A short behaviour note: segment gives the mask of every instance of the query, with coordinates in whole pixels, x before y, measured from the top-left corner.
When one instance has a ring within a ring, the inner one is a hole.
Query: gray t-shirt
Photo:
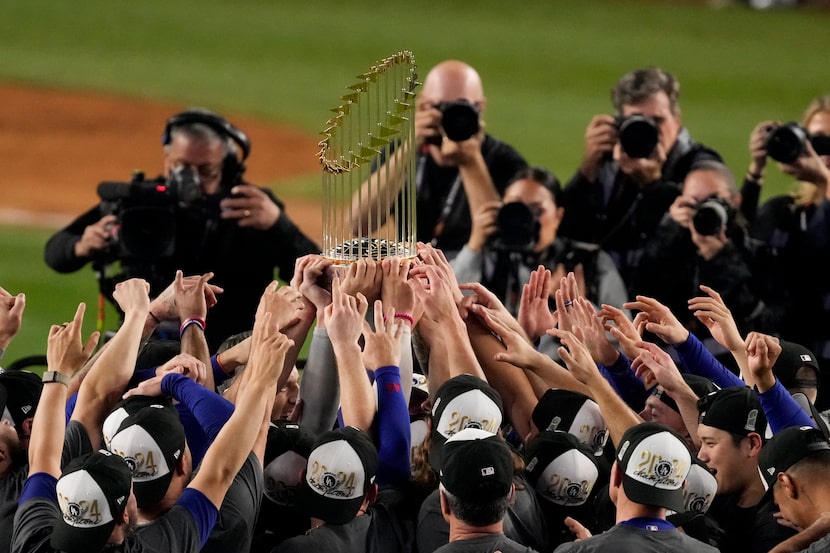
[[[518,543],[508,538],[503,534],[492,534],[490,535],[450,542],[438,548],[434,553],[492,553],[496,551],[503,553],[536,553],[536,550]]]
[[[0,479],[0,551],[9,551],[11,546],[14,517],[18,507],[18,501],[29,471],[28,463],[14,469],[4,478]],[[91,445],[87,434],[82,424],[71,420],[66,429],[61,464],[63,466],[74,458],[91,451]]]
[[[205,545],[202,549],[202,553],[231,553],[235,552],[246,553],[250,551],[253,533],[264,490],[264,480],[262,467],[255,454],[250,453],[227,492],[222,503],[217,521]]]
[[[830,550],[830,534],[828,534],[816,541],[811,544],[805,549],[800,551],[799,553],[824,553]]]
[[[652,531],[625,525],[618,524],[605,532],[577,542],[564,543],[555,549],[555,553],[587,553],[603,551],[613,551],[617,553],[664,553],[668,551],[675,553],[718,553],[718,549],[695,539],[675,529],[671,530]]]

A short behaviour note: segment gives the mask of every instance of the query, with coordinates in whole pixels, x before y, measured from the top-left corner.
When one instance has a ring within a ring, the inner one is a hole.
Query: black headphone
[[[246,167],[244,163],[250,153],[251,144],[246,134],[221,116],[206,109],[197,108],[188,110],[173,116],[167,120],[162,137],[162,144],[166,146],[171,143],[173,129],[180,126],[197,123],[206,125],[215,131],[221,136],[229,138],[237,144],[243,154],[240,160],[234,152],[228,152],[223,161],[221,181],[221,186],[228,190],[240,182]]]

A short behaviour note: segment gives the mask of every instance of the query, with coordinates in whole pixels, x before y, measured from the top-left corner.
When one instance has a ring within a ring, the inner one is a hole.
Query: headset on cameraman
[[[162,136],[162,143],[165,147],[171,144],[173,131],[178,127],[193,124],[201,124],[210,128],[222,137],[232,140],[240,148],[242,155],[240,160],[233,148],[229,148],[222,165],[221,185],[223,189],[228,190],[241,182],[242,176],[246,169],[245,162],[250,153],[251,146],[250,141],[245,133],[221,116],[204,108],[192,108],[175,115],[167,120]]]

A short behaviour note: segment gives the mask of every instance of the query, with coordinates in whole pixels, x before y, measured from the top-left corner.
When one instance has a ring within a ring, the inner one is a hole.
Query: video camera
[[[659,141],[659,130],[655,122],[649,117],[639,114],[634,114],[629,116],[620,116],[615,119],[615,125],[617,129],[619,142],[622,149],[630,158],[649,158],[655,150]]]
[[[113,239],[110,248],[110,256],[116,259],[127,259],[149,262],[172,256],[175,250],[176,224],[176,209],[198,206],[203,210],[206,206],[197,174],[184,166],[172,170],[169,177],[146,180],[143,172],[135,172],[129,183],[104,181],[98,185],[97,192],[102,201],[102,211],[117,215],[117,221],[112,230]]]
[[[465,99],[452,102],[441,102],[434,106],[442,113],[441,126],[446,137],[451,141],[458,142],[467,140],[480,131],[479,113],[475,106]],[[428,138],[425,142],[436,145],[440,145],[442,140],[442,136],[434,136]]]
[[[805,127],[795,122],[790,122],[785,124],[771,128],[766,141],[766,147],[769,157],[781,163],[792,164],[805,151],[806,141],[809,140],[818,155],[830,155],[830,136],[818,135],[809,135]]]

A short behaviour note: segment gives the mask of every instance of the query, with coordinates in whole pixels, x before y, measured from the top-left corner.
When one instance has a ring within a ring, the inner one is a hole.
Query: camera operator
[[[627,282],[646,238],[654,233],[663,216],[680,191],[681,184],[693,163],[707,159],[722,160],[717,152],[694,141],[682,124],[679,103],[679,84],[673,75],[657,67],[646,67],[629,72],[618,81],[611,94],[616,116],[598,115],[591,120],[585,134],[585,149],[581,166],[565,187],[564,205],[566,212],[560,231],[562,235],[576,240],[598,244],[612,255],[623,278]]]
[[[288,219],[284,206],[269,190],[252,185],[243,179],[244,165],[251,146],[246,135],[219,115],[202,108],[194,108],[173,116],[167,122],[163,133],[164,175],[148,181],[139,173],[130,183],[101,183],[99,191],[102,201],[49,239],[45,248],[45,262],[56,271],[64,273],[77,271],[91,261],[99,275],[102,293],[111,300],[112,289],[118,281],[134,277],[144,278],[150,283],[153,296],[173,281],[177,268],[187,274],[215,273],[212,283],[225,289],[217,305],[210,310],[210,321],[205,331],[212,350],[228,336],[251,328],[261,292],[274,278],[274,267],[278,268],[281,280],[292,278],[296,258],[309,253],[319,253],[319,247]],[[112,275],[116,261],[121,273]]]
[[[558,236],[558,229],[565,210],[561,207],[562,193],[559,181],[550,171],[542,167],[529,167],[518,172],[507,187],[501,202],[489,202],[473,216],[473,229],[469,240],[451,263],[459,282],[480,282],[497,296],[513,314],[517,314],[523,285],[528,282],[531,272],[542,264],[556,275],[550,281],[557,286],[566,273],[581,265],[584,278],[580,290],[596,305],[607,303],[621,308],[628,298],[624,284],[609,254],[589,244],[581,244]]]
[[[819,321],[827,321],[830,316],[830,281],[827,277],[826,261],[830,256],[830,144],[830,94],[815,99],[808,105],[800,124],[761,123],[753,130],[750,140],[750,152],[752,159],[747,177],[760,189],[768,157],[776,161],[780,170],[796,178],[797,182],[792,192],[770,197],[759,208],[752,226],[752,235],[764,243],[764,256],[760,256],[757,271],[765,300],[771,307],[777,322],[773,332],[784,339],[804,345],[816,354],[821,370],[817,408],[823,411],[830,407],[830,326]]]
[[[498,201],[509,179],[520,169],[527,166],[525,159],[511,146],[486,133],[482,116],[486,103],[480,76],[472,67],[458,60],[446,60],[433,67],[427,75],[416,101],[415,127],[416,169],[416,195],[417,237],[419,241],[430,242],[451,258],[459,251],[469,237],[471,226],[471,213],[477,212],[486,201]],[[353,211],[358,214],[355,229],[366,228],[370,217],[379,219],[379,226],[387,223],[392,205],[383,205],[376,215],[377,199],[370,196],[368,187],[364,186],[362,192],[353,197]],[[396,198],[403,183],[398,178],[379,171],[384,179],[377,194],[381,198]],[[393,172],[395,159],[393,155],[388,162]]]
[[[749,238],[749,226],[739,212],[740,198],[733,173],[722,163],[715,161],[702,161],[692,166],[684,181],[681,193],[674,201],[655,232],[646,242],[638,267],[632,273],[631,287],[639,294],[655,298],[668,307],[677,318],[705,344],[707,348],[728,366],[736,368],[731,354],[712,339],[707,328],[701,324],[688,308],[688,299],[702,295],[699,286],[705,284],[720,293],[742,332],[765,329],[764,305],[752,287],[753,243]]]

